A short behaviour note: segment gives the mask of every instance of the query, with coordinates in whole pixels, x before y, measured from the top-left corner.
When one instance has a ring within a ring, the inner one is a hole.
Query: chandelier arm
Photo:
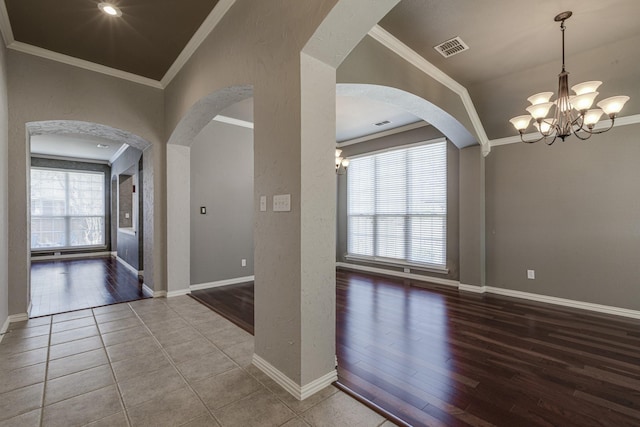
[[[579,139],[584,141],[585,140],[589,139],[593,134],[593,132],[589,130],[584,129],[580,129],[576,131],[574,131],[574,135]],[[579,132],[581,131],[583,132],[587,135],[586,137],[582,137]]]
[[[596,131],[592,131],[593,134],[601,134],[606,132],[612,129],[614,125],[615,119],[615,117],[611,117],[610,120],[611,123],[610,124],[608,128]]]
[[[520,132],[520,136],[521,140],[523,143],[532,144],[540,141],[547,138],[549,137],[542,134],[542,136],[540,138],[532,140],[525,140],[523,136],[523,132]],[[554,139],[555,141],[555,137],[554,135]]]
[[[549,142],[546,141],[546,137],[545,139],[545,143],[550,146],[553,145],[553,144],[556,140],[558,136],[558,132],[554,133],[554,135],[553,139]]]

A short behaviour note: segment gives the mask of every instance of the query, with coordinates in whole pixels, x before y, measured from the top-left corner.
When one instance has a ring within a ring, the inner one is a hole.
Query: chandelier
[[[586,140],[594,134],[604,133],[613,127],[615,118],[629,98],[628,96],[616,96],[605,99],[597,103],[597,108],[591,109],[592,104],[599,93],[597,89],[603,83],[599,81],[590,81],[574,85],[571,89],[575,94],[570,96],[568,81],[568,73],[565,68],[565,21],[572,16],[572,11],[566,11],[555,16],[554,20],[561,23],[560,27],[562,36],[562,70],[559,76],[557,100],[550,102],[553,92],[544,92],[533,95],[526,99],[532,104],[525,109],[531,114],[515,117],[509,120],[518,131],[522,142],[533,143],[543,140],[549,145],[554,143],[558,137],[563,141],[572,134],[582,140]],[[532,120],[535,127],[540,134],[539,138],[531,140],[524,140],[524,133]],[[593,129],[603,114],[608,116],[610,123],[606,129],[598,130]],[[548,118],[549,111],[555,106],[555,113]]]

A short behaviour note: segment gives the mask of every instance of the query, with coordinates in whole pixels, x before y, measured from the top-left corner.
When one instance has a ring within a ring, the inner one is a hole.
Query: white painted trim
[[[173,291],[169,291],[166,293],[166,297],[169,298],[186,295],[190,293],[190,289],[181,289],[179,290]]]
[[[127,262],[117,255],[116,254],[116,259],[126,268],[133,273],[137,275],[142,275],[142,271],[139,271],[129,264]]]
[[[616,118],[614,126],[615,127],[636,124],[640,124],[640,113],[635,115],[627,116]],[[519,135],[513,136],[490,140],[491,147],[516,143],[522,143],[521,139]],[[609,126],[608,120],[602,120],[593,127],[597,130],[603,129]],[[531,140],[536,139],[540,137],[540,133],[528,133],[523,136],[525,140]]]
[[[187,291],[192,291],[212,288],[237,284],[249,282],[255,280],[255,276],[251,275],[253,276],[248,276],[228,279],[217,281],[198,284],[190,285]]]
[[[112,257],[117,257],[117,251],[111,251],[110,253]]]
[[[109,164],[113,164],[124,152],[129,146],[129,145],[125,143],[120,146],[120,147],[113,155],[110,159],[109,162]]]
[[[3,338],[4,338],[6,332],[8,331],[10,323],[10,319],[11,318],[7,317],[0,330],[0,343],[1,343]]]
[[[611,306],[567,299],[555,297],[496,287],[487,286],[486,289],[488,293],[530,300],[540,302],[592,311],[609,314],[622,316],[636,319],[640,319],[640,311]]]
[[[142,288],[143,294],[148,297],[153,297],[154,295],[154,291],[150,288],[144,283],[143,282]]]
[[[0,1],[0,33],[1,31],[6,46],[8,46],[15,41],[11,26],[5,1]]]
[[[9,49],[36,56],[69,65],[118,78],[125,80],[159,89],[164,89],[159,81],[109,67],[55,52],[21,42],[15,41],[7,46]]]
[[[430,124],[424,121],[419,121],[407,125],[401,126],[381,132],[376,133],[353,139],[347,140],[340,142],[336,143],[336,146],[339,148],[364,142],[371,140],[404,132],[416,129],[423,127],[430,126]]]
[[[481,294],[486,292],[486,286],[472,285],[460,283],[458,286],[459,290],[468,292],[479,293]]]
[[[482,147],[482,151],[485,156],[490,152],[491,146],[488,138],[467,89],[429,62],[424,58],[377,24],[368,33],[371,37],[398,55],[406,61],[413,65],[455,93],[460,97],[470,119]]]
[[[228,124],[251,129],[254,129],[254,124],[251,122],[243,120],[233,118],[221,115],[218,115],[213,118],[214,121],[216,121]]]
[[[65,254],[56,255],[34,256],[32,252],[31,261],[47,260],[68,259],[85,258],[89,258],[104,257],[111,256],[111,252],[105,251],[101,252],[93,252],[85,253]]]
[[[153,294],[153,298],[166,298],[167,296],[167,291],[162,290],[160,291],[154,291]]]
[[[29,318],[28,313],[21,313],[17,314],[11,315],[8,317],[8,319],[10,323],[14,323],[18,322],[27,321]]]
[[[78,157],[72,157],[52,155],[35,153],[31,153],[29,157],[36,158],[51,159],[55,160],[72,161],[82,161],[83,163],[102,164],[109,165],[109,160],[94,159],[90,159]]]
[[[298,400],[303,400],[307,398],[330,385],[338,379],[337,371],[334,369],[321,377],[303,386],[299,385],[258,355],[254,353],[252,362],[255,366],[277,383]]]
[[[336,262],[336,267],[360,271],[375,273],[404,278],[414,280],[455,287],[459,287],[460,283],[454,280],[435,277],[431,276],[421,275],[413,273],[408,273],[380,268],[361,265],[341,262]]]
[[[163,88],[168,86],[186,63],[191,57],[206,38],[214,29],[235,2],[235,0],[220,0],[209,14],[200,27],[194,34],[190,40],[160,81]]]

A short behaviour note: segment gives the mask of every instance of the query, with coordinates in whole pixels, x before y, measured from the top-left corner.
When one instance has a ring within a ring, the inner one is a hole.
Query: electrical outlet
[[[535,280],[535,270],[527,270],[527,279],[533,280],[534,278]]]
[[[242,267],[246,267],[247,264],[246,259],[242,259],[241,261],[241,265]]]
[[[260,210],[261,212],[265,212],[267,209],[267,200],[266,196],[260,196]]]
[[[206,207],[202,206],[201,208],[200,206],[200,214],[206,214]]]
[[[130,214],[129,213],[125,213],[125,218],[128,219],[130,218]]]
[[[403,268],[403,272],[406,273],[410,273],[410,268]]]

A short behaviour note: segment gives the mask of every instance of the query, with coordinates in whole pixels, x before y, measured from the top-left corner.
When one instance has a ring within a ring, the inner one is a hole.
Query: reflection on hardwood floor
[[[640,426],[640,321],[499,296],[467,294],[450,287],[419,284],[425,288],[410,286],[411,281],[338,270],[337,277],[337,347],[339,384],[410,425],[425,426]],[[247,288],[242,291],[246,300]]]
[[[32,261],[31,268],[31,298],[32,306],[29,317],[34,317],[136,300],[145,298],[142,289],[142,280],[112,257]]]

